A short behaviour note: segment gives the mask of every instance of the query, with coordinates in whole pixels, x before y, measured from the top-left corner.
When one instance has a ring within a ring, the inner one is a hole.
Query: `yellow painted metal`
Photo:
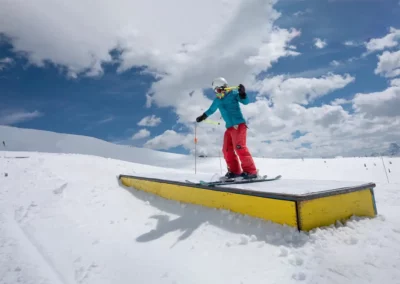
[[[275,194],[262,193],[257,196],[252,193],[246,193],[237,188],[237,194],[233,188],[231,192],[221,191],[214,188],[199,187],[177,182],[163,180],[149,179],[131,176],[120,176],[121,183],[129,187],[155,194],[168,199],[215,208],[224,209],[243,214],[298,228],[299,230],[308,231],[317,227],[329,226],[333,224],[337,221],[343,221],[353,216],[361,216],[372,217],[377,215],[376,206],[373,191],[374,184],[362,185],[357,187],[320,192],[304,195],[294,195],[286,196]]]
[[[343,221],[353,216],[359,216],[372,217],[376,215],[375,201],[371,188],[366,188],[356,191],[323,197],[321,197],[310,200],[299,201],[299,210],[300,230],[307,231],[317,227],[328,226],[335,223],[337,221]]]
[[[165,198],[187,203],[195,204],[215,208],[224,209],[243,214],[271,221],[280,224],[284,224],[297,228],[297,222],[296,205],[295,201],[284,200],[241,194],[225,192],[215,190],[170,183],[165,183],[157,181],[140,179],[132,177],[121,177],[120,180],[126,186],[131,187],[161,196]]]

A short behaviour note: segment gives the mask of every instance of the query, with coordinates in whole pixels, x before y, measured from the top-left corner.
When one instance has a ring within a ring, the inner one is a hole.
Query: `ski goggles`
[[[214,90],[214,93],[215,91],[217,97],[219,98],[223,98],[225,94],[225,88],[220,87],[216,87]]]

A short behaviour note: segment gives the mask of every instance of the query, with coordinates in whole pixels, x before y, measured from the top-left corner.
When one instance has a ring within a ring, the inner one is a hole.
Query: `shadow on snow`
[[[300,232],[295,228],[289,226],[277,224],[272,222],[240,214],[225,210],[205,207],[197,205],[182,203],[177,201],[171,200],[123,185],[118,181],[120,186],[129,192],[136,198],[145,202],[161,211],[167,213],[150,216],[150,218],[157,220],[157,224],[155,228],[135,238],[139,242],[148,242],[162,237],[170,232],[179,231],[183,232],[177,240],[177,242],[188,239],[194,232],[202,226],[213,226],[232,233],[237,234],[242,237],[240,242],[263,241],[272,245],[278,246],[299,247],[304,245],[309,239],[308,233]],[[167,214],[177,215],[178,217],[174,219]]]

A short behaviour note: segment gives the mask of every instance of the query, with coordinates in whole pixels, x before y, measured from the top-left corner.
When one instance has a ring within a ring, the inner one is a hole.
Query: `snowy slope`
[[[93,155],[109,158],[120,159],[145,164],[156,164],[162,166],[167,166],[172,160],[175,166],[186,166],[189,162],[193,163],[192,161],[188,161],[187,156],[177,154],[155,151],[150,149],[131,147],[110,143],[96,138],[84,136],[51,132],[49,131],[42,131],[5,126],[0,126],[0,149],[8,151],[29,151],[55,153],[67,153]],[[5,141],[6,146],[2,146],[2,141]],[[179,165],[178,162],[183,162],[183,165]]]
[[[400,278],[400,203],[399,184],[378,183],[376,194],[379,216],[373,220],[357,218],[338,228],[318,229],[308,234],[298,232],[294,229],[223,211],[178,203],[118,185],[117,175],[121,173],[180,177],[184,175],[194,179],[193,171],[162,168],[100,157],[80,155],[7,152],[0,152],[0,283],[120,283],[230,283],[351,283],[398,283]],[[368,172],[361,167],[353,171],[364,180],[371,180]],[[205,177],[214,175],[211,171],[198,176]],[[11,158],[11,156],[26,156],[30,158]]]
[[[193,156],[181,155],[140,148],[130,147],[113,144],[105,141],[90,137],[19,128],[4,126],[0,126],[0,142],[5,141],[6,147],[0,144],[0,149],[8,151],[32,151],[58,153],[68,153],[94,155],[103,157],[144,164],[179,169],[184,169],[195,173],[195,160]],[[256,164],[261,174],[275,175],[282,174],[285,179],[326,180],[341,180],[363,182],[400,182],[400,157],[395,158],[389,157],[367,157],[363,158],[310,159],[281,159],[255,158]],[[196,171],[201,172],[211,172],[217,175],[225,174],[226,168],[224,161],[217,158],[197,158],[196,163]]]
[[[224,170],[219,159],[198,159],[198,174],[194,174],[194,157],[120,146],[92,138],[5,127],[0,127],[0,137],[7,137],[6,151],[0,151],[0,283],[227,283],[375,283],[400,283],[400,158],[354,158],[322,159],[255,159],[260,171],[269,174],[283,173],[284,179],[273,190],[288,192],[292,183],[294,192],[304,192],[360,182],[377,182],[376,199],[379,216],[373,220],[357,218],[342,226],[314,230],[308,234],[298,232],[294,229],[227,212],[178,203],[120,186],[117,180],[119,174],[133,174],[181,180],[186,179],[213,179]],[[271,191],[271,184],[263,188]]]

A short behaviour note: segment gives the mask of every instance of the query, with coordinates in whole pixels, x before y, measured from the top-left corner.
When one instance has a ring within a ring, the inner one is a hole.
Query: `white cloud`
[[[274,107],[270,107],[266,116],[259,115],[265,119],[267,116],[269,120],[275,120],[279,119],[281,122],[281,128],[272,129],[266,120],[264,129],[261,122],[259,125],[250,124],[248,143],[251,151],[257,156],[283,157],[292,156],[334,156],[340,154],[345,155],[358,155],[371,154],[371,150],[382,149],[382,144],[388,141],[398,141],[400,138],[400,134],[398,130],[400,125],[400,115],[389,117],[385,116],[377,116],[367,115],[363,112],[351,114],[340,106],[334,106],[324,105],[320,107],[305,108],[296,104],[292,104],[286,107],[289,109],[287,113],[279,113]],[[298,139],[294,139],[291,134],[296,131],[300,131],[306,134]],[[287,116],[288,112],[292,112],[292,116]],[[261,141],[269,141],[269,143],[261,143]],[[386,111],[382,107],[379,111]],[[361,111],[369,111],[367,108]]]
[[[144,147],[161,150],[166,150],[171,148],[176,147],[182,144],[186,144],[188,141],[187,137],[184,135],[176,132],[172,130],[168,130],[164,132],[164,133],[149,140],[144,144]]]
[[[343,76],[335,74],[328,74],[327,76],[323,76],[319,78],[288,78],[286,80],[284,76],[277,76],[265,79],[263,81],[255,83],[259,92],[259,95],[269,95],[274,102],[280,106],[284,106],[293,103],[302,104],[306,105],[314,100],[335,90],[340,89],[353,82],[355,78],[347,74]]]
[[[21,110],[16,111],[8,110],[3,110],[5,111],[0,111],[0,125],[12,125],[31,120],[42,116],[43,115],[40,111],[29,112]]]
[[[12,58],[6,57],[1,59],[0,60],[0,71],[4,70],[5,69],[13,64],[14,64],[14,60]]]
[[[396,86],[400,87],[400,78],[395,78],[397,79],[393,79],[390,81],[390,85],[392,86]]]
[[[276,1],[253,0],[249,1],[239,0],[201,0],[188,2],[183,0],[176,0],[172,3],[159,0],[153,2],[120,0],[112,3],[102,0],[93,5],[91,3],[73,0],[63,4],[61,10],[58,2],[43,0],[38,3],[27,3],[21,0],[3,3],[0,13],[0,31],[13,38],[12,43],[15,51],[24,53],[33,65],[43,66],[48,61],[67,69],[69,76],[76,77],[82,72],[89,76],[101,75],[103,70],[100,64],[113,61],[109,52],[116,47],[123,53],[117,60],[120,64],[119,70],[123,71],[133,66],[147,66],[147,71],[163,79],[152,88],[157,94],[152,98],[161,105],[165,101],[159,93],[174,91],[168,94],[168,98],[180,96],[182,90],[208,87],[212,77],[224,75],[233,82],[240,80],[251,71],[255,72],[271,66],[279,57],[297,55],[294,50],[284,48],[291,39],[299,35],[298,31],[290,31],[273,27],[272,22],[280,16],[273,8]],[[186,13],[190,10],[197,13]],[[186,82],[183,87],[177,87]]]
[[[380,51],[385,49],[388,48],[396,47],[399,43],[400,39],[400,29],[396,29],[392,27],[390,27],[389,33],[383,37],[379,38],[375,38],[371,39],[367,42],[365,44],[368,53],[376,51]]]
[[[334,66],[338,66],[342,64],[338,61],[336,60],[334,60],[330,62],[330,65]]]
[[[316,78],[288,78],[284,76],[275,76],[259,81],[257,76],[282,58],[300,56],[292,41],[301,35],[297,29],[282,29],[273,25],[280,15],[274,8],[275,0],[203,0],[189,1],[179,0],[167,1],[157,0],[149,2],[135,0],[99,1],[95,4],[74,0],[63,3],[46,0],[34,2],[16,0],[3,3],[0,12],[0,31],[11,37],[14,51],[21,52],[27,56],[31,64],[42,66],[49,61],[67,70],[69,76],[76,77],[82,74],[89,76],[102,75],[102,62],[117,62],[120,72],[135,66],[143,66],[158,79],[147,93],[147,106],[171,107],[177,116],[177,120],[188,133],[184,133],[168,130],[146,142],[144,146],[156,149],[168,149],[182,145],[192,152],[194,147],[194,120],[210,105],[211,100],[203,95],[203,89],[210,87],[212,78],[223,75],[231,85],[245,84],[248,90],[260,92],[255,102],[241,108],[249,121],[248,142],[250,149],[255,156],[332,155],[362,152],[383,141],[399,139],[400,118],[392,113],[389,105],[398,102],[397,81],[392,80],[392,86],[378,94],[358,94],[353,101],[336,99],[330,105],[307,107],[315,100],[349,85],[356,79],[349,75],[330,74]],[[201,123],[197,129],[199,153],[219,155],[221,150],[224,127]],[[384,38],[371,40],[367,45],[367,50],[380,50],[396,46],[398,30],[391,29],[390,34]],[[383,54],[376,71],[389,77],[397,68]],[[159,125],[161,119],[152,114],[137,124],[146,127]],[[3,121],[15,121],[32,118],[39,113],[21,114],[13,117],[1,115]],[[142,129],[131,138],[142,139],[150,136],[148,129]],[[328,43],[322,39],[315,39],[316,48],[324,48]],[[357,112],[351,114],[342,107],[346,104],[353,104]],[[115,47],[122,55],[113,60],[109,53]],[[305,135],[295,140],[291,134],[299,130]],[[219,113],[215,112],[213,119],[219,121]],[[394,52],[386,55],[393,57]]]
[[[303,107],[299,103],[307,104],[314,99],[344,87],[354,81],[354,77],[329,74],[320,78],[291,78],[287,79],[282,76],[267,78],[256,86],[261,93],[255,102],[242,107],[243,113],[247,119],[249,127],[248,132],[248,142],[251,152],[256,156],[270,156],[317,155],[329,154],[336,155],[341,150],[343,145],[330,146],[329,150],[325,147],[317,148],[313,143],[318,145],[331,143],[330,139],[337,134],[331,128],[337,126],[340,132],[340,126],[352,119],[351,115],[339,105],[327,105],[309,108]],[[223,125],[217,126],[200,123],[197,130],[198,140],[198,153],[218,156],[221,150],[223,133],[225,129]],[[186,134],[179,133],[172,131],[166,131],[165,133],[149,141],[146,146],[158,149],[168,149],[168,146],[175,147],[181,145],[193,153],[193,132]],[[298,130],[308,134],[298,139],[293,139],[291,133]],[[312,149],[304,147],[302,143],[311,143]],[[211,118],[218,119],[218,112]],[[192,95],[199,100],[201,96]],[[269,99],[264,95],[270,95]],[[269,141],[268,144],[262,141]]]
[[[113,62],[109,52],[112,48],[120,48],[124,50],[122,58],[122,68],[145,65],[161,74],[168,70],[171,62],[184,62],[186,57],[183,45],[188,45],[187,49],[192,52],[201,49],[223,29],[230,26],[234,16],[238,16],[236,10],[240,5],[240,0],[224,1],[207,0],[195,1],[174,0],[173,3],[160,0],[152,1],[139,1],[117,0],[112,3],[104,0],[96,1],[96,6],[91,2],[74,0],[63,3],[46,0],[34,3],[18,0],[3,2],[0,12],[0,31],[13,38],[14,50],[24,52],[28,56],[31,63],[41,66],[48,60],[56,64],[67,67],[70,76],[75,77],[80,72],[86,72],[92,75],[102,74],[101,62]]]
[[[131,137],[132,140],[137,140],[149,137],[151,132],[146,129],[142,129],[140,130]]]
[[[378,56],[379,61],[377,66],[375,70],[375,74],[379,74],[386,77],[395,77],[399,75],[400,75],[400,50],[399,50],[395,52],[384,51],[381,55]]]
[[[309,121],[314,120],[315,124],[324,127],[322,128],[327,128],[331,126],[332,125],[338,125],[346,121],[346,119],[350,117],[350,115],[340,106],[322,105],[324,106],[319,107],[315,107],[307,109],[307,112],[309,116],[307,120]]]
[[[210,87],[212,78],[223,75],[232,86],[241,83],[249,85],[260,71],[265,71],[282,57],[299,55],[291,40],[300,36],[300,32],[296,30],[281,29],[273,25],[280,15],[273,7],[275,0],[202,0],[192,1],[176,0],[172,3],[160,0],[151,2],[139,1],[118,0],[112,4],[103,0],[97,1],[95,5],[76,0],[64,3],[62,10],[54,1],[46,0],[34,4],[16,0],[3,5],[0,14],[0,32],[4,32],[12,37],[15,51],[25,52],[32,64],[43,65],[47,60],[55,64],[66,67],[70,76],[75,77],[81,72],[91,75],[102,74],[101,62],[112,62],[109,51],[116,47],[121,51],[121,55],[117,60],[120,72],[134,66],[146,66],[146,70],[159,78],[152,86],[148,94],[148,107],[152,104],[163,107],[172,107],[178,117],[178,122],[191,126],[198,115],[212,102],[202,94],[202,89]],[[144,122],[139,125],[150,126]]]
[[[370,118],[382,116],[391,117],[400,117],[400,86],[392,86],[383,91],[365,94],[361,93],[356,94],[353,100],[354,104],[354,109],[358,112],[364,113],[366,117],[370,117]]]
[[[352,102],[352,100],[348,100],[343,98],[338,98],[334,100],[331,103],[331,105],[340,105],[351,104]]]
[[[154,115],[150,115],[152,116],[147,116],[143,118],[143,119],[139,121],[138,125],[140,126],[153,127],[159,125],[161,122],[161,118],[158,117]]]
[[[344,87],[354,81],[354,77],[347,75],[342,76],[330,74],[321,78],[292,78],[288,79],[278,76],[266,79],[256,87],[265,88],[255,102],[241,108],[248,121],[248,144],[253,156],[285,157],[289,156],[293,157],[351,155],[363,155],[382,150],[382,146],[386,141],[400,141],[399,88],[395,87],[398,83],[396,79],[391,80],[391,87],[379,92],[367,94],[358,94],[352,99],[336,99],[329,105],[309,107],[301,106],[299,102],[307,103],[313,97],[319,97]],[[198,144],[198,153],[217,156],[221,154],[222,140],[225,129],[223,125],[217,126],[200,123],[197,130]],[[193,153],[193,131],[186,134],[171,131],[167,131],[155,139],[150,140],[147,145],[152,148],[165,149],[182,145]],[[298,131],[304,135],[296,139],[292,137],[292,133]],[[341,105],[353,106],[355,112],[351,113]],[[213,119],[220,117],[217,111]],[[201,98],[200,94],[197,99]]]
[[[272,33],[270,37],[269,42],[262,44],[259,49],[257,55],[249,56],[245,62],[247,64],[254,67],[253,72],[257,73],[270,68],[273,62],[276,62],[280,57],[289,56],[296,56],[301,54],[295,51],[295,46],[291,45],[287,46],[291,39],[300,35],[299,31],[293,30],[291,31],[279,29]],[[287,50],[286,45],[288,48]]]
[[[315,38],[314,40],[314,44],[317,48],[321,49],[325,47],[327,44],[327,42],[326,41],[319,38]]]
[[[221,76],[225,77],[231,85],[250,82],[261,70],[266,70],[281,57],[299,55],[296,51],[288,47],[291,40],[301,34],[296,30],[279,29],[271,24],[278,17],[278,13],[272,8],[271,2],[258,0],[242,1],[239,6],[235,8],[227,19],[219,18],[219,29],[215,30],[216,34],[212,37],[206,37],[201,44],[192,46],[188,52],[180,54],[174,62],[170,62],[169,69],[166,75],[161,77],[161,80],[153,84],[148,96],[148,105],[155,104],[162,107],[172,106],[179,111],[187,106],[187,98],[191,92],[205,88],[209,88],[214,77]]]

